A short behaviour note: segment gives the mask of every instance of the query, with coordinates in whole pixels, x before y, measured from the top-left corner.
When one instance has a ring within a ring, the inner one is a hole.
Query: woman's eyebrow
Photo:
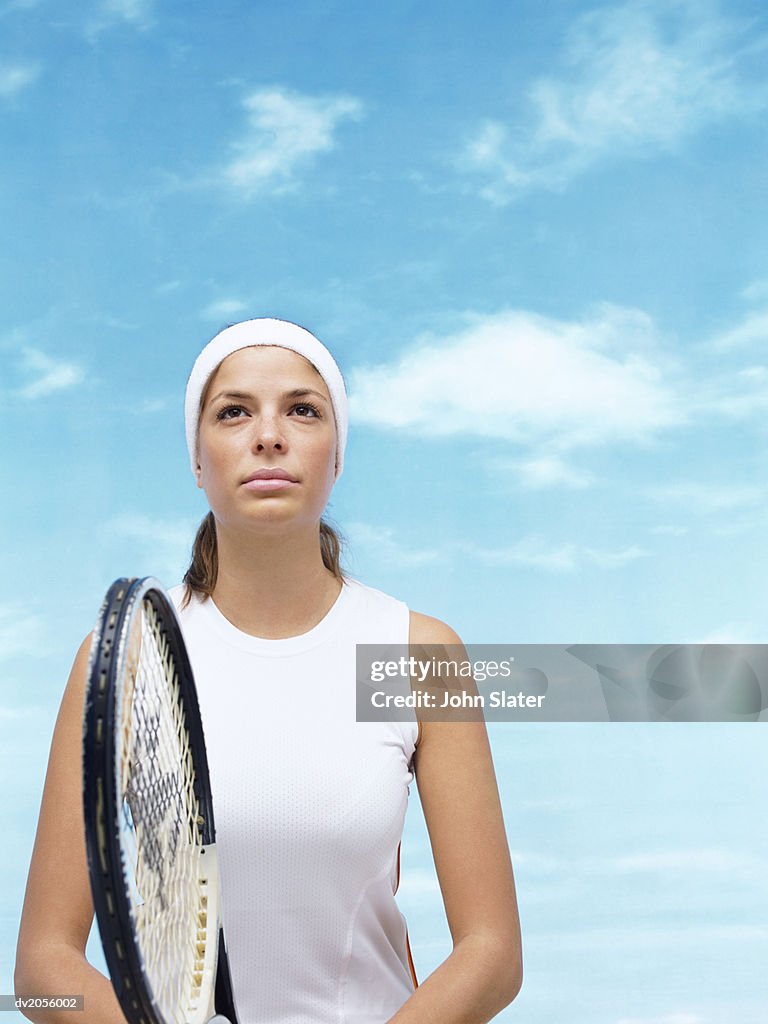
[[[312,395],[326,402],[327,400],[324,395],[315,389],[303,388],[298,388],[290,391],[285,394],[284,397],[291,398],[295,398],[304,397],[308,395]]]
[[[249,393],[236,391],[228,391],[226,392],[221,392],[214,396],[210,399],[211,403],[216,401],[221,398],[248,399],[253,398]]]
[[[318,391],[308,388],[298,388],[287,391],[283,394],[282,398],[298,398],[312,395],[326,402],[328,402],[324,395]],[[241,391],[228,391],[221,392],[212,398],[210,402],[214,402],[221,398],[252,400],[254,396],[250,393]]]

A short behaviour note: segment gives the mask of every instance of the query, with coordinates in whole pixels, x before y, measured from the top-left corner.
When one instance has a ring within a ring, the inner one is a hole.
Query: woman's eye
[[[229,413],[233,411],[244,411],[243,407],[232,405],[222,408],[217,414],[217,419],[219,420],[237,418],[241,417],[234,417],[227,415]]]
[[[313,418],[319,416],[319,409],[310,403],[303,403],[294,406],[294,411],[298,412],[303,418]]]

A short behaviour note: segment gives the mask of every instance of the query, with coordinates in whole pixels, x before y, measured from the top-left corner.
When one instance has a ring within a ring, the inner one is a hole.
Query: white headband
[[[187,383],[185,399],[185,429],[192,471],[196,472],[197,458],[196,445],[200,400],[206,384],[212,373],[227,356],[242,348],[260,345],[282,347],[296,352],[312,363],[325,381],[331,398],[337,431],[336,478],[341,475],[348,427],[348,403],[343,377],[331,353],[316,337],[304,328],[285,320],[270,318],[257,318],[238,323],[221,331],[202,350],[196,360]]]

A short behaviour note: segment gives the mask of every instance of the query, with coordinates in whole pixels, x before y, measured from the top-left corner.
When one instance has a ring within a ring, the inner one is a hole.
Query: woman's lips
[[[258,491],[273,491],[298,486],[298,482],[277,477],[268,477],[264,478],[256,478],[245,482],[242,486],[249,490]]]

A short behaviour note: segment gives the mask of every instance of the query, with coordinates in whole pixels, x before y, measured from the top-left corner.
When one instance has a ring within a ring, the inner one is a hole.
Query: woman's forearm
[[[17,970],[14,987],[17,996],[42,996],[81,995],[85,998],[83,1011],[19,1007],[20,1012],[35,1024],[126,1024],[126,1020],[109,979],[93,967],[77,949],[66,945],[36,952],[35,961],[25,969]]]
[[[470,935],[460,941],[446,960],[420,984],[414,993],[386,1024],[485,1024],[516,998],[522,983],[522,971],[519,954],[502,951],[497,944],[481,936]]]

